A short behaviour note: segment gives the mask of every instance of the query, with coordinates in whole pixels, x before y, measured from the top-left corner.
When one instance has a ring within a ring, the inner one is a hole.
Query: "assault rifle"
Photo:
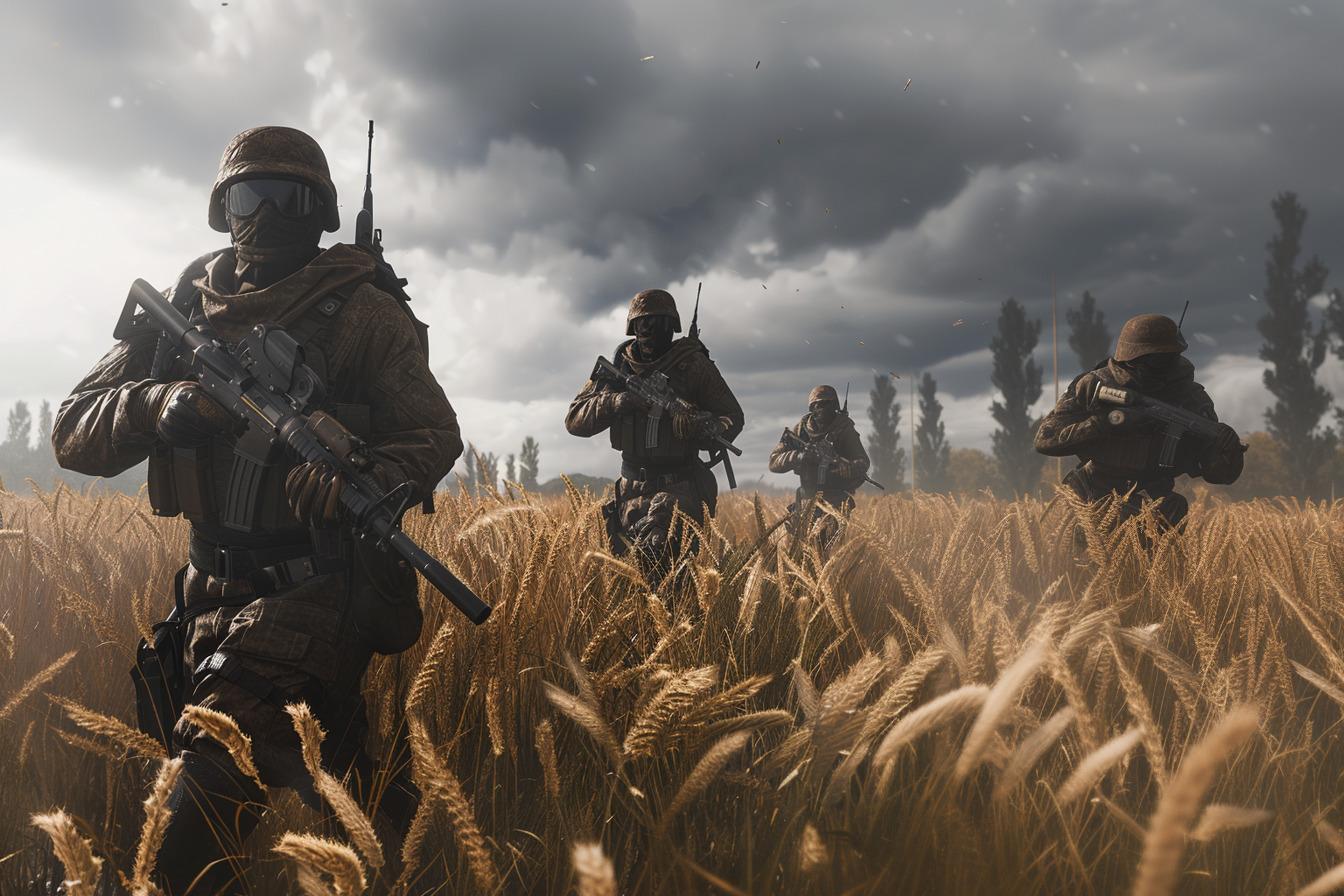
[[[160,329],[181,358],[189,362],[195,380],[216,401],[247,427],[258,430],[298,462],[323,463],[339,473],[346,483],[339,497],[357,536],[390,549],[417,570],[475,624],[484,623],[492,609],[446,567],[414,542],[399,526],[417,486],[407,480],[387,492],[367,474],[374,462],[366,444],[327,412],[312,409],[322,404],[325,391],[319,376],[304,363],[304,350],[281,326],[260,324],[232,352],[220,341],[202,332],[147,282],[138,278],[132,285],[116,333],[119,340],[150,329]],[[138,305],[147,315],[136,315]]]
[[[1221,436],[1221,425],[1200,415],[1145,395],[1137,391],[1098,384],[1095,395],[1097,401],[1120,406],[1108,411],[1108,422],[1114,426],[1121,426],[1129,415],[1134,414],[1158,421],[1163,427],[1163,440],[1157,464],[1164,469],[1175,468],[1177,448],[1182,437],[1188,434],[1205,443],[1212,443]],[[1239,443],[1243,453],[1248,446]]]
[[[791,430],[785,428],[781,439],[793,449],[802,451],[817,463],[817,479],[819,488],[824,486],[829,472],[836,462],[845,459],[840,457],[829,437],[822,437],[813,441],[805,441]],[[885,487],[864,474],[863,481],[885,491]]]

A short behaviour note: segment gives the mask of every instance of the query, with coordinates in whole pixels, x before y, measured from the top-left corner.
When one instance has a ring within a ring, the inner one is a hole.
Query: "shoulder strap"
[[[206,253],[193,260],[179,275],[169,295],[170,302],[180,313],[190,318],[195,317],[201,302],[200,291],[193,282],[203,276],[208,265],[226,250],[218,249]],[[151,367],[150,378],[156,380],[162,379],[167,373],[172,359],[172,347],[167,338],[161,335],[157,343],[154,360]]]

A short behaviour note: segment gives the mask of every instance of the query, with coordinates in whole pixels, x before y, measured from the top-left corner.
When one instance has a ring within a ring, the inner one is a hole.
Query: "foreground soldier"
[[[819,385],[810,392],[808,411],[792,429],[786,431],[770,455],[769,470],[774,473],[796,472],[801,478],[795,501],[788,507],[791,513],[797,512],[811,499],[820,499],[845,514],[854,507],[854,492],[866,482],[870,461],[848,411],[842,409],[837,392],[831,385]],[[838,458],[830,464],[819,464],[817,450],[824,443],[828,443]],[[832,517],[822,535],[823,544],[834,536],[838,525]],[[812,519],[824,515],[820,508],[814,508]]]
[[[1076,378],[1037,430],[1035,449],[1049,456],[1078,456],[1079,463],[1063,480],[1082,501],[1095,502],[1117,495],[1129,495],[1119,514],[1120,521],[1136,515],[1147,501],[1159,501],[1158,512],[1168,526],[1177,527],[1187,514],[1189,502],[1174,490],[1174,476],[1185,474],[1217,485],[1234,483],[1242,471],[1244,449],[1232,427],[1217,422],[1213,402],[1194,377],[1194,367],[1181,353],[1188,347],[1176,323],[1164,315],[1146,314],[1129,319],[1121,330],[1114,356]],[[1171,424],[1141,404],[1146,397],[1194,415],[1195,420]],[[1117,406],[1122,393],[1135,401],[1128,406]],[[1163,464],[1163,447],[1173,452]],[[1201,436],[1189,423],[1205,431]]]
[[[296,788],[309,804],[318,804],[285,704],[308,702],[328,732],[322,759],[339,779],[353,768],[351,787],[362,800],[374,782],[372,764],[362,748],[366,724],[359,685],[372,653],[396,653],[415,643],[421,624],[415,573],[388,554],[353,542],[338,513],[342,480],[320,466],[275,460],[236,432],[231,418],[181,371],[152,334],[117,343],[61,405],[51,437],[60,465],[91,475],[111,476],[149,457],[149,495],[156,515],[184,515],[191,523],[190,562],[176,580],[186,607],[187,702],[229,714],[251,738],[257,766],[266,785]],[[462,450],[455,414],[430,371],[414,323],[393,297],[375,286],[375,257],[354,245],[317,246],[322,231],[339,228],[335,191],[321,148],[305,133],[289,128],[261,127],[238,134],[225,151],[208,206],[211,227],[231,234],[231,247],[193,262],[170,295],[175,305],[230,345],[260,322],[279,322],[306,350],[306,362],[326,381],[328,411],[368,443],[374,460],[370,475],[386,488],[414,480],[421,499],[445,476]],[[169,894],[233,892],[235,874],[228,861],[259,820],[265,796],[220,746],[180,720],[173,734],[185,767],[170,800],[173,812],[158,864]],[[380,824],[404,830],[415,807],[414,787],[397,782],[381,797]]]
[[[565,421],[569,433],[587,438],[609,429],[612,448],[621,451],[622,465],[613,500],[604,509],[611,550],[619,556],[632,544],[654,574],[649,577],[658,579],[679,545],[671,529],[675,509],[702,524],[705,506],[712,515],[716,506],[718,486],[711,468],[699,458],[699,451],[715,451],[717,439],[731,441],[744,427],[744,413],[692,326],[692,335],[673,341],[682,326],[673,297],[662,289],[640,291],[630,303],[626,334],[634,337],[617,347],[612,364],[621,372],[643,378],[662,372],[677,396],[692,406],[689,412],[651,416],[651,409],[644,401],[608,378],[589,379],[570,406]]]

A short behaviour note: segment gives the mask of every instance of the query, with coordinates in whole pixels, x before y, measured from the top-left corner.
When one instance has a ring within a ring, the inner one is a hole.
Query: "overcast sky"
[[[704,338],[747,412],[740,478],[756,480],[780,428],[796,419],[813,384],[854,382],[851,408],[862,429],[872,375],[898,372],[908,414],[909,371],[930,370],[939,382],[953,445],[988,447],[989,343],[1000,302],[1013,295],[1045,322],[1040,355],[1050,399],[1049,317],[1052,283],[1061,305],[1061,377],[1066,384],[1078,365],[1064,343],[1063,312],[1087,288],[1097,295],[1113,331],[1134,312],[1178,313],[1188,298],[1192,355],[1223,416],[1243,430],[1263,427],[1257,321],[1272,196],[1291,188],[1309,209],[1306,247],[1344,275],[1344,197],[1341,186],[1344,15],[1339,6],[1216,0],[782,3],[459,0],[455,2],[82,2],[51,0],[8,8],[0,42],[3,282],[0,316],[0,408],[18,399],[58,401],[111,344],[110,331],[133,277],[167,286],[189,260],[223,242],[206,224],[206,201],[221,149],[237,131],[258,124],[288,124],[311,132],[326,149],[343,203],[340,239],[351,240],[362,184],[366,120],[374,117],[377,225],[431,332],[431,364],[458,411],[466,439],[504,455],[531,433],[541,442],[543,478],[564,471],[611,474],[617,463],[606,442],[565,435],[562,415],[596,357],[622,340],[625,303],[638,288],[668,287],[687,318],[700,280]],[[1344,376],[1332,361],[1326,380],[1344,401]]]

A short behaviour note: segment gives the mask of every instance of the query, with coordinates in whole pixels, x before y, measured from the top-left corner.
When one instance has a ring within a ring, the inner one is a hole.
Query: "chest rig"
[[[637,412],[620,416],[610,428],[611,447],[620,451],[627,460],[648,463],[652,468],[676,466],[687,463],[696,456],[695,446],[686,440],[678,438],[674,432],[670,415],[641,408]],[[624,373],[633,373],[622,345],[614,354],[614,365]],[[679,365],[674,365],[669,371],[674,372]],[[675,381],[675,372],[671,378]]]
[[[280,445],[253,428],[233,441],[220,439],[198,448],[185,449],[158,445],[150,456],[149,495],[154,514],[166,516],[185,515],[197,528],[221,537],[246,535],[297,529],[297,525],[284,498],[284,479],[292,465]],[[277,339],[274,351],[269,340],[264,347],[280,369],[302,363],[316,374],[315,391],[320,395],[331,378],[327,359],[318,342],[350,297],[334,292],[324,296],[285,329],[294,345]],[[171,301],[203,332],[214,335],[204,312],[200,293],[194,283],[217,252],[199,259],[183,273],[172,293]],[[329,396],[320,405],[360,438],[367,438],[371,427],[369,406],[338,403]],[[173,379],[185,373],[166,340],[161,338],[149,376],[155,380]],[[288,390],[290,383],[276,383]]]

